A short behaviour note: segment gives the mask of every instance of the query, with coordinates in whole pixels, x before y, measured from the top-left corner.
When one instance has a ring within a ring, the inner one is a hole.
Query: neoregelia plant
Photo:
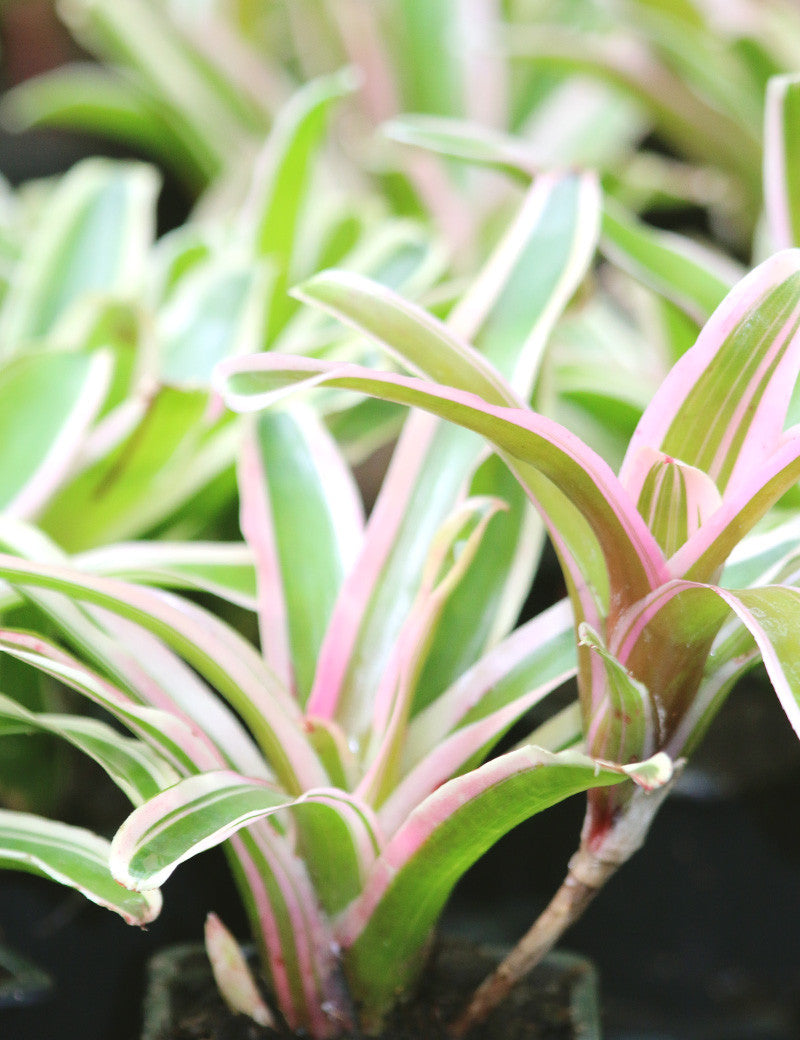
[[[579,439],[526,405],[549,331],[592,259],[600,201],[591,177],[543,177],[475,287],[444,324],[371,281],[351,275],[325,274],[305,285],[301,294],[385,346],[419,374],[406,377],[334,360],[266,356],[223,364],[219,386],[238,411],[259,411],[305,385],[333,390],[332,409],[352,403],[353,390],[429,410],[451,423],[415,415],[408,421],[374,513],[364,531],[346,467],[316,413],[299,407],[267,412],[253,422],[240,463],[242,523],[257,573],[262,654],[214,616],[180,598],[82,572],[32,529],[4,524],[0,575],[61,633],[71,653],[41,634],[4,629],[0,650],[73,687],[109,712],[133,737],[94,721],[28,712],[6,697],[0,703],[1,732],[55,732],[94,756],[138,806],[111,846],[81,831],[14,812],[0,816],[1,862],[58,878],[135,921],[148,921],[158,910],[157,884],[183,859],[223,839],[271,980],[274,1001],[290,1024],[324,1038],[346,1030],[355,1017],[374,1029],[399,990],[413,984],[439,910],[464,867],[513,824],[574,791],[589,790],[587,821],[570,877],[505,970],[511,978],[545,950],[642,839],[671,777],[669,758],[691,752],[737,676],[761,657],[789,716],[798,729],[795,625],[798,608],[797,521],[788,499],[762,534],[748,535],[800,474],[798,433],[784,428],[800,361],[800,260],[794,251],[776,255],[735,286],[656,394],[635,432],[619,476]],[[661,284],[690,312],[702,317],[723,286],[713,270],[700,286],[686,273],[702,262],[626,223],[607,220],[603,231],[626,265]],[[527,497],[540,509],[562,562],[571,600],[509,633],[535,563],[538,538]],[[510,752],[485,761],[501,734],[577,668],[581,699]],[[212,917],[207,941],[229,1000],[266,1021],[269,1015],[233,969],[229,944]],[[492,981],[453,1032],[466,1030],[504,988]],[[117,877],[134,891],[124,892],[106,870],[110,855]]]
[[[668,756],[621,766],[568,748],[578,737],[571,710],[523,745],[486,762],[487,755],[510,726],[575,671],[570,611],[562,605],[510,634],[542,543],[526,496],[477,437],[418,415],[410,418],[366,530],[347,468],[316,412],[295,408],[254,422],[239,460],[243,527],[257,572],[262,654],[215,616],[171,594],[85,573],[32,529],[4,523],[0,575],[61,633],[69,651],[40,633],[3,629],[2,652],[62,681],[100,706],[133,734],[126,738],[102,723],[26,711],[6,697],[0,703],[0,731],[57,733],[95,757],[138,807],[110,846],[84,832],[15,812],[0,817],[0,862],[63,880],[134,921],[147,922],[158,909],[158,895],[148,895],[183,859],[223,840],[270,978],[274,1002],[290,1025],[323,1039],[345,1032],[355,1020],[372,1030],[421,970],[429,937],[450,890],[468,865],[513,825],[576,791],[631,781],[647,789],[664,785],[672,775]],[[449,320],[481,345],[522,395],[529,396],[544,340],[593,258],[599,197],[592,176],[541,178],[484,272]],[[210,919],[208,944],[221,977],[230,954],[217,922]],[[241,988],[222,979],[230,1000],[241,1006]],[[250,1010],[265,1021],[266,1011],[245,997]],[[101,866],[109,855],[116,882]],[[545,243],[552,263],[538,264]]]
[[[531,411],[488,362],[450,329],[376,287],[343,274],[320,275],[302,288],[302,294],[372,335],[417,375],[409,376],[274,356],[233,361],[220,367],[220,384],[229,404],[238,410],[261,410],[302,386],[326,386],[358,391],[421,408],[483,435],[507,464],[542,514],[564,570],[575,620],[583,738],[589,752],[605,760],[629,764],[664,750],[674,760],[691,751],[735,678],[759,653],[790,721],[800,733],[800,686],[795,635],[800,606],[792,559],[780,560],[785,528],[779,525],[771,534],[777,553],[764,582],[735,590],[724,581],[724,565],[734,549],[800,476],[800,431],[784,428],[800,365],[800,252],[785,250],[762,264],[735,287],[705,325],[695,345],[674,367],[639,421],[619,475],[567,430]],[[603,883],[641,843],[660,800],[625,787],[591,790],[581,843],[563,887],[512,957],[480,992],[456,1031],[465,1030],[552,944]]]

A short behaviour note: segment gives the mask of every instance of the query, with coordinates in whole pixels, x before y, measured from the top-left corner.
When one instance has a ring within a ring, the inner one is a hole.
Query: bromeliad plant
[[[590,792],[586,826],[566,883],[501,974],[509,981],[552,944],[608,877],[639,846],[672,778],[670,759],[691,752],[737,677],[762,658],[793,725],[800,729],[795,628],[798,612],[797,518],[788,492],[800,472],[800,437],[785,425],[800,362],[800,256],[791,250],[773,257],[734,287],[656,394],[633,435],[620,475],[568,430],[527,407],[548,335],[591,262],[600,219],[599,195],[592,177],[539,177],[484,273],[444,324],[371,280],[341,273],[317,276],[300,293],[403,358],[417,375],[404,376],[337,361],[272,355],[223,363],[218,385],[238,411],[259,411],[307,385],[325,393],[327,415],[343,414],[362,392],[428,410],[449,423],[417,412],[408,419],[375,509],[365,528],[342,456],[316,412],[293,406],[265,412],[252,422],[239,470],[243,530],[257,570],[262,653],[213,615],[177,596],[85,573],[33,529],[3,523],[0,574],[48,622],[34,631],[2,630],[2,652],[75,688],[134,735],[89,720],[27,711],[10,698],[0,698],[0,732],[51,731],[93,755],[138,806],[110,846],[87,833],[20,813],[0,814],[0,862],[55,877],[141,924],[158,913],[158,886],[182,860],[223,840],[263,956],[275,1003],[291,1026],[322,1038],[346,1032],[357,1017],[371,1031],[420,972],[436,918],[459,875],[510,826],[573,792]],[[562,562],[571,600],[511,631],[537,558],[540,540],[529,499],[537,504]],[[720,287],[711,274],[701,298],[687,273],[698,260],[669,254],[635,229],[616,238],[634,266],[672,275],[671,288],[697,312]],[[513,750],[488,759],[502,734],[577,670],[581,702],[557,714]],[[236,971],[230,983],[228,942],[212,917],[207,942],[229,1000],[266,1022],[270,1015]],[[462,1033],[495,1001],[506,983],[493,980],[453,1030]],[[764,518],[772,524],[755,536],[747,533]],[[42,633],[55,629],[68,649]]]
[[[261,951],[275,1003],[290,1026],[322,1039],[348,1032],[356,1022],[372,1032],[422,969],[430,936],[448,895],[464,870],[513,825],[571,794],[605,785],[664,787],[672,773],[668,756],[621,764],[573,750],[572,710],[511,751],[486,761],[500,736],[575,670],[570,611],[562,605],[510,634],[542,544],[532,510],[521,488],[475,436],[417,415],[410,417],[366,529],[347,467],[316,412],[292,408],[254,421],[239,464],[242,523],[257,572],[262,654],[217,617],[177,596],[82,572],[33,529],[3,523],[0,574],[58,631],[69,650],[39,631],[1,630],[0,651],[67,684],[109,713],[132,737],[97,721],[26,711],[8,697],[0,699],[0,732],[55,732],[92,755],[138,806],[110,846],[88,833],[21,813],[0,814],[0,863],[53,876],[137,922],[150,920],[158,908],[157,888],[181,861],[223,840]],[[582,278],[595,250],[599,197],[592,176],[544,177],[534,186],[487,268],[448,320],[479,344],[521,396],[529,397],[545,337]],[[228,998],[266,1021],[267,1009],[225,979],[228,945],[212,917],[207,941]],[[413,334],[417,313],[394,309],[390,315]],[[379,297],[369,296],[376,315],[387,313]],[[552,262],[539,264],[545,246]]]
[[[800,251],[790,250],[774,255],[740,282],[715,311],[692,349],[676,364],[640,419],[618,476],[571,432],[529,409],[491,364],[450,328],[374,286],[342,274],[321,275],[303,288],[303,295],[371,334],[416,374],[392,374],[276,356],[238,360],[220,367],[220,384],[229,404],[240,411],[266,408],[304,385],[334,387],[417,406],[487,438],[538,508],[562,563],[576,626],[582,740],[592,757],[625,765],[664,751],[674,760],[692,751],[736,678],[760,656],[793,727],[800,733],[800,679],[796,635],[800,614],[796,552],[796,518],[779,511],[779,521],[759,545],[747,586],[736,588],[737,567],[723,570],[734,549],[800,477],[800,430],[785,427],[800,366]],[[640,846],[661,799],[626,786],[592,788],[580,845],[561,889],[517,949],[481,989],[454,1031],[462,1034],[506,993],[512,982],[550,947],[612,873]],[[329,710],[336,719],[342,707],[334,702]]]

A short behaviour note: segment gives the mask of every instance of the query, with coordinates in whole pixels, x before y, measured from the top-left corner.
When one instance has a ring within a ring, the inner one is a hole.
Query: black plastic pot
[[[477,1040],[601,1040],[596,972],[588,959],[560,951],[547,958],[494,1016],[471,1035]],[[141,1040],[187,1040],[195,1036],[210,1040],[256,1040],[277,1035],[227,1011],[215,989],[204,947],[192,943],[163,951],[149,963]],[[502,949],[476,946],[462,940],[447,939],[437,946],[425,974],[419,1002],[411,1004],[412,1016],[403,1008],[387,1023],[386,1040],[433,1040],[439,1024],[451,1020],[465,998],[501,956]],[[432,1009],[421,1024],[417,1015],[418,1003]]]

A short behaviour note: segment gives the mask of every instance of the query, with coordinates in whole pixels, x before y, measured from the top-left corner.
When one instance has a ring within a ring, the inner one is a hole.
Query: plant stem
[[[478,1025],[505,999],[518,981],[536,966],[558,941],[565,931],[579,918],[605,882],[615,871],[619,864],[599,861],[593,854],[581,848],[571,859],[566,877],[546,908],[511,952],[480,985],[466,1008],[448,1030],[452,1037],[461,1038]]]
[[[582,914],[597,893],[622,864],[641,847],[656,813],[682,770],[683,761],[675,762],[672,779],[658,790],[650,791],[640,788],[623,792],[623,800],[619,800],[620,789],[597,789],[589,793],[587,812],[583,827],[580,846],[569,862],[567,876],[543,912],[511,952],[477,989],[466,1009],[448,1028],[448,1034],[456,1040],[464,1037],[501,1003],[520,979],[535,967],[559,940],[564,933]]]

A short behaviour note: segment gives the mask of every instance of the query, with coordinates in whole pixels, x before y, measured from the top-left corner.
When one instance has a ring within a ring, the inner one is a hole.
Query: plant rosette
[[[270,1002],[290,1027],[322,1040],[356,1030],[376,1032],[399,998],[419,980],[438,917],[458,878],[501,836],[521,821],[576,793],[609,784],[661,789],[673,776],[668,756],[620,764],[576,749],[575,710],[495,759],[489,753],[513,725],[575,672],[570,610],[564,604],[512,632],[538,558],[542,534],[524,492],[475,436],[411,415],[367,525],[349,469],[319,414],[299,405],[252,421],[239,460],[241,522],[257,583],[261,652],[216,615],[174,594],[85,572],[31,527],[4,523],[0,575],[47,618],[49,633],[3,629],[0,651],[65,683],[111,715],[131,736],[98,720],[26,711],[8,697],[0,701],[4,732],[50,732],[67,739],[100,763],[137,807],[112,842],[20,812],[0,816],[0,860],[71,885],[132,923],[145,924],[160,911],[159,887],[181,862],[223,841],[269,982]],[[553,175],[534,185],[480,277],[449,319],[485,350],[519,395],[531,394],[544,343],[592,261],[599,222],[599,193],[593,176]],[[220,987],[230,1002],[260,1020],[270,1017],[223,930],[214,928],[207,940]],[[546,269],[538,263],[544,246],[553,260]]]
[[[747,587],[729,586],[724,568],[734,549],[794,485],[800,473],[800,436],[796,427],[785,429],[800,362],[800,250],[786,250],[765,261],[733,288],[702,330],[696,344],[674,366],[640,419],[618,477],[595,452],[564,428],[527,408],[479,354],[450,330],[380,290],[343,274],[322,274],[301,293],[369,333],[416,374],[408,375],[270,355],[221,365],[218,382],[230,406],[243,412],[277,405],[298,388],[336,387],[418,407],[487,437],[540,510],[563,568],[575,619],[582,729],[589,752],[606,760],[629,763],[663,751],[676,760],[694,748],[734,681],[760,657],[793,727],[800,732],[795,628],[800,608],[796,580],[796,518],[790,510],[779,511],[767,536],[769,564]],[[591,789],[582,839],[564,884],[518,948],[484,986],[453,1032],[460,1036],[494,1004],[580,914],[606,880],[641,845],[660,800],[625,788]]]
[[[172,594],[85,573],[63,561],[28,529],[5,536],[32,556],[0,554],[0,576],[44,612],[71,650],[38,633],[3,630],[0,650],[65,682],[111,713],[133,736],[91,720],[41,717],[1,701],[8,727],[48,728],[83,747],[104,766],[137,805],[110,845],[19,813],[0,818],[2,861],[55,876],[140,924],[158,913],[160,885],[188,858],[224,841],[269,982],[270,1007],[262,1000],[227,932],[213,925],[206,940],[219,986],[232,1006],[266,1022],[276,1008],[290,1029],[320,1039],[379,1031],[396,1002],[421,979],[437,920],[457,880],[491,845],[514,826],[573,794],[589,792],[587,823],[567,880],[525,941],[450,1032],[466,1033],[518,975],[546,952],[612,873],[638,848],[675,775],[671,761],[692,748],[737,676],[762,658],[789,718],[797,725],[795,516],[778,514],[767,544],[742,541],[800,475],[800,436],[784,426],[800,361],[800,254],[778,253],[735,286],[657,392],[637,428],[619,475],[573,433],[529,407],[544,343],[594,258],[600,197],[590,175],[539,177],[483,273],[444,324],[375,282],[350,274],[320,274],[301,292],[402,358],[413,376],[336,361],[267,354],[224,362],[216,384],[234,410],[255,412],[240,458],[241,521],[257,575],[261,653],[211,612]],[[350,402],[355,391],[415,407],[404,429],[375,507],[364,526],[349,470],[319,415],[292,397],[300,387]],[[561,560],[571,599],[513,629],[542,545],[533,508],[540,512]],[[580,698],[503,754],[489,755],[509,729],[577,671]]]

